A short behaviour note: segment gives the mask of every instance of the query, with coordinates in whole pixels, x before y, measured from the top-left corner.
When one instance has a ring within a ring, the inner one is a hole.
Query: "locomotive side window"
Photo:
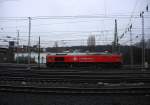
[[[64,57],[55,57],[55,61],[58,62],[64,62]]]

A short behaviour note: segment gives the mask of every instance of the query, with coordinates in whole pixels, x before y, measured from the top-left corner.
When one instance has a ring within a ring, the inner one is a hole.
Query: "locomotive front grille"
[[[55,61],[58,62],[64,62],[64,57],[55,57]]]

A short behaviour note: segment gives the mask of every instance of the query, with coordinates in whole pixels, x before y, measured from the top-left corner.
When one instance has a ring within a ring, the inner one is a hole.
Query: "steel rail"
[[[135,94],[137,95],[146,94],[144,95],[150,94],[150,86],[142,86],[138,87],[133,86],[129,87],[117,87],[101,88],[89,88],[85,87],[87,88],[79,87],[45,87],[29,86],[14,86],[4,85],[2,86],[1,84],[0,88],[0,92],[1,91],[5,92],[4,91],[18,92],[22,92],[39,93],[46,93],[63,94],[133,94],[131,95]]]

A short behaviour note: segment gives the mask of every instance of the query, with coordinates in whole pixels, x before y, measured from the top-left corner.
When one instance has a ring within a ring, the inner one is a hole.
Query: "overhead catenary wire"
[[[129,15],[107,15],[109,16],[105,15],[107,16],[99,15],[79,15],[75,16],[42,16],[32,17],[33,22],[34,21],[38,20],[37,21],[40,19],[42,20],[53,19],[68,19],[66,18],[70,19],[74,19],[72,20],[77,19],[84,19],[88,18],[89,19],[97,18],[104,19],[102,18],[106,19],[110,18],[112,20],[116,16],[119,18],[123,18],[127,19],[131,16]],[[47,31],[39,32],[34,32],[34,31],[31,33],[43,34],[56,33],[60,33],[60,35],[63,35],[67,33],[72,34],[80,33],[82,33],[77,35],[80,35],[84,33],[87,33],[87,35],[92,33],[94,34],[98,32],[102,33],[103,32],[112,32],[114,31],[109,31],[105,30],[107,31],[101,31],[97,32],[99,31],[95,32],[97,31],[93,32],[95,31],[90,32],[92,31],[86,31],[88,32],[84,31],[78,31],[80,32],[75,31],[75,33],[72,33],[68,31],[64,32],[66,31],[62,32],[64,31],[55,31],[45,32]],[[89,22],[87,21],[78,21],[74,22],[70,22],[58,23],[58,24],[75,23],[82,22]],[[134,15],[136,19],[136,17],[140,18],[139,17],[138,15]],[[13,32],[1,32],[4,33],[13,33]],[[26,20],[25,16],[24,18],[20,18],[21,21],[21,19],[25,20],[24,19]],[[22,31],[19,33],[28,33],[26,32]],[[5,18],[7,19],[5,20],[10,19],[12,18],[10,17],[11,18]],[[12,19],[12,20],[16,20],[15,19],[15,18],[13,18]],[[37,26],[40,26],[40,24],[37,24]],[[44,35],[41,37],[45,37]],[[18,19],[19,21],[19,18],[17,18],[16,19]],[[35,26],[33,25],[32,25],[33,27]],[[57,24],[57,23],[53,23],[56,24]],[[14,32],[14,34],[15,33],[17,32]],[[48,23],[47,25],[49,25]],[[122,31],[121,29],[120,31]],[[37,37],[36,35],[35,37]]]
[[[127,32],[129,27],[132,23],[130,22],[134,22],[131,20],[135,18],[133,16],[134,14],[136,9],[137,3],[138,5],[138,0],[136,0],[133,10],[131,14],[131,18],[130,16],[129,21],[126,27],[125,26],[125,31],[123,33],[120,37],[120,39],[124,37],[125,33]],[[148,17],[145,17],[150,15],[146,15],[146,16],[143,17],[146,18]],[[143,1],[142,3],[144,3]],[[148,5],[148,4],[147,3],[147,5]],[[145,8],[145,7],[144,6],[144,8]],[[138,12],[138,14],[139,14],[139,13]],[[139,17],[140,17],[140,16],[139,15]]]
[[[70,19],[85,18],[130,18],[131,16],[129,15],[73,15],[75,16],[71,15],[73,16],[70,15],[66,16],[68,15],[64,16],[38,16],[32,17],[31,16],[32,20],[41,19]],[[28,20],[28,17],[0,17],[0,20]],[[139,15],[133,15],[132,14],[132,18],[140,18]],[[148,15],[147,17],[144,18],[150,18]]]

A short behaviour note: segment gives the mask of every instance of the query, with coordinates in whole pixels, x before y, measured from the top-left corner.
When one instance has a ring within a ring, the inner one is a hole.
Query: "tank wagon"
[[[77,66],[83,67],[81,66],[85,67],[89,67],[104,68],[102,67],[108,68],[113,67],[117,68],[121,67],[122,63],[122,56],[121,54],[103,53],[58,53],[56,54],[48,54],[46,57],[46,63],[47,67],[79,67]]]

